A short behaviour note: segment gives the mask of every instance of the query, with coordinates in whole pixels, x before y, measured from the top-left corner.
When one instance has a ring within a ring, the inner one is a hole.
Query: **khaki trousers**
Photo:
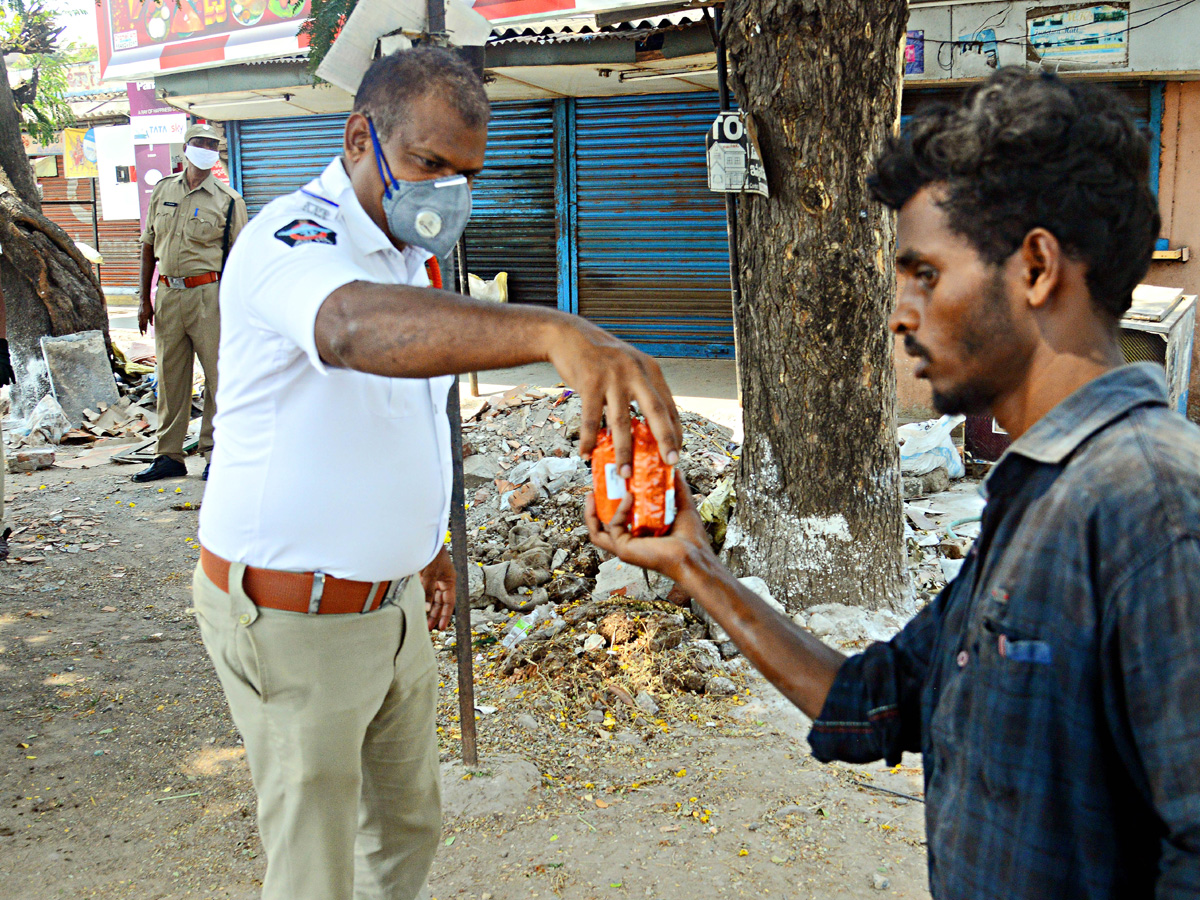
[[[183,447],[190,419],[193,387],[193,359],[198,356],[205,378],[203,414],[198,450],[207,456],[213,446],[213,426],[218,378],[218,350],[220,331],[218,298],[219,283],[212,283],[193,288],[175,289],[159,284],[156,295],[154,324],[157,364],[158,394],[157,412],[159,419],[156,454],[184,462]]]
[[[425,884],[441,832],[441,789],[435,725],[437,670],[425,618],[423,589],[415,576],[396,601],[364,615],[312,615],[257,608],[241,587],[244,564],[232,565],[229,593],[221,592],[198,566],[194,578],[194,604],[205,644],[224,689],[234,721],[242,735],[258,801],[258,823],[268,862],[262,900],[412,900],[429,896]]]

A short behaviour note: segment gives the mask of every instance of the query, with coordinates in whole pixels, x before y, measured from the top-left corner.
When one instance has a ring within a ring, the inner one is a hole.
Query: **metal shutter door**
[[[495,103],[490,127],[485,169],[474,183],[472,220],[467,232],[470,271],[488,280],[501,271],[509,272],[510,301],[557,306],[557,259],[555,201],[554,115],[552,102]],[[252,216],[272,199],[298,189],[322,172],[330,160],[341,153],[345,115],[252,120],[238,122],[235,130],[242,193]]]
[[[105,262],[99,269],[101,285],[105,291],[129,293],[138,289],[139,280],[141,245],[140,240],[141,228],[138,220],[105,220],[98,190],[96,199],[99,233],[99,250]],[[43,207],[44,215],[64,229],[72,239],[92,246],[96,243],[92,221],[91,179],[70,179],[60,176],[37,179],[43,187],[43,201],[73,201],[69,204],[49,202]]]
[[[579,313],[647,351],[666,356],[732,357],[734,349],[725,210],[722,196],[707,190],[705,138],[719,110],[715,93],[606,98],[579,98],[575,105],[575,165],[577,265]]]
[[[341,154],[343,145],[343,133],[347,115],[333,115],[240,121],[236,123],[235,135],[236,147],[234,153],[240,188],[250,216],[254,216],[271,200],[297,190],[321,174],[332,158]]]
[[[489,280],[500,271],[508,271],[509,301],[556,308],[558,272],[555,191],[555,141],[553,101],[494,103],[484,170],[474,181],[472,218],[466,232],[468,264],[472,273]]]

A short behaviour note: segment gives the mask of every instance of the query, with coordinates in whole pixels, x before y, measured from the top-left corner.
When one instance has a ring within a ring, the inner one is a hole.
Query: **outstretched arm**
[[[673,465],[682,444],[682,431],[675,405],[659,368],[652,358],[578,317],[533,307],[482,302],[451,293],[426,288],[355,281],[334,290],[319,308],[315,324],[316,348],[324,364],[391,377],[431,377],[550,361],[566,383],[582,396],[581,454],[588,457],[593,450],[603,411],[613,432],[617,463],[629,476],[632,459],[630,435],[630,402],[636,400],[658,441],[664,460]]]
[[[587,499],[586,520],[594,544],[632,564],[659,571],[676,581],[723,627],[751,663],[794,704],[813,720],[819,717],[845,656],[800,628],[744,586],[716,558],[683,477],[676,472],[677,519],[669,536],[661,538],[634,538],[623,527],[633,498],[628,495],[613,521],[605,525],[597,518],[594,495]]]

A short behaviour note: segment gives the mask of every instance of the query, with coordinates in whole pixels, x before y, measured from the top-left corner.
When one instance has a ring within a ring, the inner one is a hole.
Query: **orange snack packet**
[[[622,479],[617,470],[611,432],[607,428],[600,433],[592,458],[593,481],[597,513],[603,522],[610,522],[628,492],[635,496],[627,528],[634,536],[661,536],[669,530],[676,513],[673,467],[662,461],[657,442],[648,426],[641,418],[632,421],[633,455],[633,478]]]

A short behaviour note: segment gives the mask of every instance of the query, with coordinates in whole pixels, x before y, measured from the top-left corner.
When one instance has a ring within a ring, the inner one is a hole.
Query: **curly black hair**
[[[1160,226],[1157,202],[1149,187],[1150,146],[1124,100],[1110,89],[1011,67],[1002,69],[969,91],[959,108],[943,104],[920,109],[902,135],[889,141],[867,182],[874,197],[897,211],[922,188],[936,184],[945,191],[940,206],[946,211],[951,229],[965,237],[988,262],[997,266],[1017,251],[1031,228],[1042,227],[1054,234],[1070,256],[1086,264],[1086,279],[1094,305],[1117,320],[1131,305],[1132,291],[1148,270]]]
[[[492,116],[482,79],[460,56],[450,50],[434,46],[421,46],[410,49],[397,51],[373,61],[363,77],[355,96],[353,111],[366,115],[372,120],[381,140],[386,142],[404,120],[412,103],[431,93],[436,93],[458,112],[468,127],[479,127],[487,124]]]

